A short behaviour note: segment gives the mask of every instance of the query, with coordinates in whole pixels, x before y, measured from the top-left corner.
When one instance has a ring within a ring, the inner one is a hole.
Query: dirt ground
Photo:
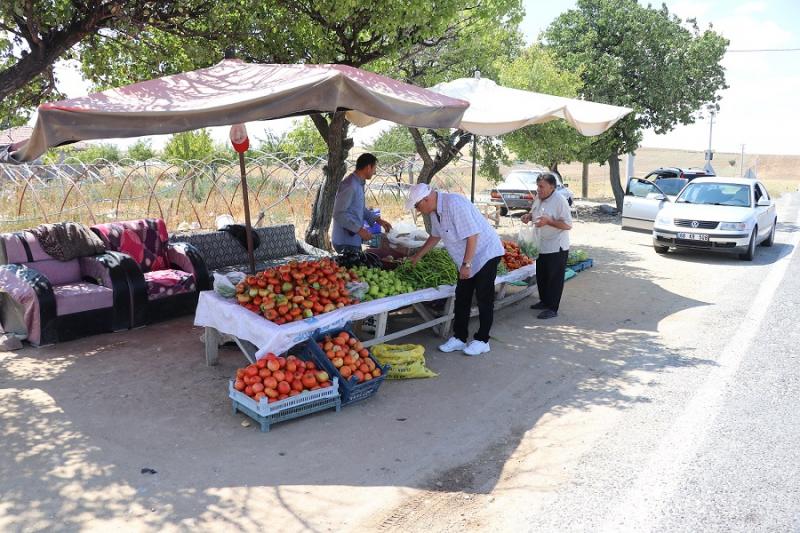
[[[426,331],[403,340],[425,345],[429,367],[440,375],[433,379],[386,382],[374,398],[347,408],[279,424],[265,434],[231,410],[226,381],[245,360],[234,348],[222,347],[219,366],[206,367],[199,329],[186,317],[132,331],[92,337],[55,346],[0,353],[0,531],[184,531],[188,530],[373,531],[414,531],[515,530],[515,510],[535,503],[541,506],[572,481],[574,469],[594,441],[629,406],[641,401],[653,374],[705,361],[682,331],[703,325],[703,310],[722,295],[718,286],[695,286],[682,275],[701,267],[694,261],[675,261],[654,255],[647,236],[621,232],[614,217],[575,222],[572,247],[585,249],[596,265],[567,282],[560,317],[542,324],[529,309],[530,299],[496,313],[491,355],[475,358],[436,352],[439,339]],[[711,274],[734,284],[741,271],[735,262],[723,259],[701,265]],[[517,221],[506,217],[501,233],[515,235]],[[725,333],[724,320],[716,331]]]

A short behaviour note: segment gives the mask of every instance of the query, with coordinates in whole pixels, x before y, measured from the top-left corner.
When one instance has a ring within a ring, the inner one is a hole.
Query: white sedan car
[[[705,177],[695,179],[686,185],[674,201],[663,203],[667,198],[653,198],[654,202],[662,202],[663,206],[657,213],[652,231],[654,248],[657,253],[667,253],[670,247],[738,253],[741,259],[753,260],[758,245],[771,246],[774,241],[777,219],[775,204],[763,184],[754,179],[740,178]]]

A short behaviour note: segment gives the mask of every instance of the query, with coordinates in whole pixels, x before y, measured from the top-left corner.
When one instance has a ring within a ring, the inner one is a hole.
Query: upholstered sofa
[[[254,228],[253,231],[257,234],[260,245],[254,252],[256,272],[273,266],[295,260],[299,261],[316,259],[330,255],[328,252],[314,247],[296,238],[294,224],[283,224],[273,226]],[[249,271],[249,263],[246,247],[226,231],[207,231],[198,233],[174,234],[170,237],[170,241],[190,243],[201,255],[209,271],[214,272]]]
[[[30,343],[37,346],[55,343],[97,333],[128,329],[131,325],[131,303],[126,272],[126,263],[133,263],[123,255],[110,252],[61,261],[47,254],[33,234],[27,231],[0,234],[0,316],[5,331],[25,336]]]
[[[123,253],[132,258],[133,262],[126,264],[126,272],[131,291],[133,317],[132,322],[134,327],[193,312],[196,306],[199,292],[211,288],[208,271],[202,257],[192,245],[181,242],[170,243],[165,222],[160,219],[141,219],[96,225],[91,228],[103,241],[107,249]]]

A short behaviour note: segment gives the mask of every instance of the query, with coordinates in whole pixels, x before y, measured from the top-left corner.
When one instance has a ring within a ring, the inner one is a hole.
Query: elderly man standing
[[[536,262],[536,271],[537,285],[541,301],[531,306],[531,309],[542,310],[536,317],[542,319],[549,319],[557,316],[564,285],[564,279],[570,244],[568,231],[572,229],[572,218],[567,200],[560,194],[556,193],[556,178],[549,174],[542,174],[537,179],[537,194],[530,213],[523,215],[522,222],[529,223],[532,219],[540,234],[539,256]]]
[[[427,184],[422,183],[412,186],[406,206],[410,210],[415,207],[420,213],[430,215],[431,225],[431,234],[422,247],[411,259],[415,264],[441,240],[452,259],[459,268],[459,278],[455,290],[454,336],[438,348],[444,352],[463,350],[464,354],[474,356],[489,352],[490,329],[492,325],[496,275],[498,264],[505,251],[497,234],[471,202],[459,194],[433,191]],[[473,294],[477,299],[479,311],[479,328],[472,341],[468,344],[468,325]]]
[[[374,176],[377,164],[377,159],[372,153],[364,153],[357,158],[355,171],[342,180],[338,188],[333,208],[332,241],[335,250],[339,253],[362,250],[362,242],[369,239],[373,236],[364,226],[365,221],[370,224],[378,222],[387,232],[391,230],[391,224],[380,218],[376,218],[370,210],[365,207],[365,183]]]

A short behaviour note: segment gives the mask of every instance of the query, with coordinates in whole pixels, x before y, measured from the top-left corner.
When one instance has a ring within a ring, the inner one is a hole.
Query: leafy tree
[[[640,145],[643,129],[653,128],[656,133],[665,133],[679,124],[691,124],[699,116],[697,112],[708,103],[716,108],[720,98],[719,91],[726,88],[724,70],[720,63],[729,41],[709,28],[701,31],[694,19],[682,20],[669,12],[665,5],[660,8],[644,7],[635,0],[578,0],[576,9],[570,10],[557,17],[544,33],[544,42],[563,69],[579,73],[583,82],[582,95],[588,100],[631,107],[635,112],[625,117],[613,128],[597,138],[588,151],[592,161],[609,162],[611,183],[618,209],[621,209],[624,192],[620,179],[619,163],[621,154],[632,152]]]
[[[136,161],[146,161],[156,157],[156,152],[151,146],[151,141],[142,139],[138,141],[129,147],[127,151],[127,157],[128,157]]]
[[[366,147],[369,152],[375,153],[379,160],[379,164],[383,167],[388,168],[393,170],[395,174],[400,171],[407,161],[416,154],[416,150],[414,141],[407,127],[394,126],[383,131]]]
[[[499,67],[503,62],[513,60],[522,49],[523,39],[517,28],[523,14],[520,3],[515,1],[500,0],[483,5],[484,11],[467,17],[432,42],[418,44],[395,59],[396,65],[391,73],[398,78],[426,87],[458,78],[472,77],[477,70],[484,77],[496,80],[500,74]],[[428,130],[424,133],[415,128],[409,128],[416,150],[424,163],[416,181],[430,183],[435,175],[461,154],[461,150],[472,141],[472,135],[462,130],[445,131]],[[504,156],[493,139],[481,138],[478,143],[484,156],[481,160],[481,173],[492,178],[499,176],[499,163]]]
[[[559,163],[567,163],[582,159],[592,139],[584,137],[571,126],[562,120],[556,120],[545,123],[528,126],[505,135],[502,138],[506,148],[512,151],[520,159],[537,163],[556,171]],[[550,53],[539,44],[534,44],[515,60],[501,67],[500,82],[505,86],[547,94],[572,98],[578,96],[582,83],[579,75],[559,68]]]
[[[184,161],[197,160],[208,160],[214,157],[218,151],[208,130],[202,128],[201,130],[182,132],[172,136],[165,146],[163,152],[165,159],[170,160],[180,160]]]
[[[294,158],[299,158],[308,163],[314,164],[321,158],[325,157],[328,151],[326,143],[322,138],[313,122],[308,117],[304,117],[295,121],[294,126],[285,136],[280,146],[282,152],[288,156]]]
[[[3,121],[8,125],[19,125],[29,118],[31,109],[46,99],[58,99],[63,95],[58,91],[52,65],[59,59],[74,58],[79,51],[75,46],[104,29],[112,33],[135,34],[144,27],[159,28],[172,33],[182,34],[184,24],[197,18],[210,9],[210,3],[199,0],[189,0],[178,2],[167,2],[152,0],[88,0],[79,2],[70,0],[3,0],[0,4],[0,115],[7,118]]]

